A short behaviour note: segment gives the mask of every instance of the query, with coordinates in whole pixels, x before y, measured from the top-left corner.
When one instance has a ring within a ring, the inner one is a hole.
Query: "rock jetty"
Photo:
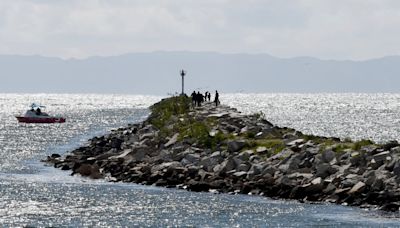
[[[376,208],[389,211],[398,211],[400,204],[400,144],[394,141],[383,144],[376,144],[368,140],[354,142],[348,139],[331,138],[307,135],[293,129],[275,126],[266,120],[262,114],[245,115],[233,108],[222,106],[215,107],[212,103],[193,108],[189,99],[185,97],[173,97],[162,100],[151,107],[152,114],[144,122],[113,130],[110,134],[89,140],[88,144],[72,151],[64,157],[54,153],[44,161],[64,170],[71,170],[73,175],[78,174],[92,178],[104,178],[110,181],[132,182],[147,185],[174,187],[195,191],[205,191],[225,193],[237,193],[262,195],[275,198],[297,199],[303,202],[316,201]]]

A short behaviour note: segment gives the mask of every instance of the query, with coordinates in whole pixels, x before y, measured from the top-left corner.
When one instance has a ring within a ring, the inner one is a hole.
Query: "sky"
[[[91,56],[109,56],[135,52],[172,51],[207,51],[223,53],[264,53],[283,58],[307,56],[323,59],[350,60],[363,60],[400,54],[400,0],[395,0],[0,0],[0,54],[56,56],[63,58],[85,58]]]

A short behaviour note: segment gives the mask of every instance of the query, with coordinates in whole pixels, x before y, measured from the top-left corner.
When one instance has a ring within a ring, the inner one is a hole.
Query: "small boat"
[[[41,111],[46,107],[44,106],[38,105],[34,103],[33,103],[30,110],[27,110],[24,116],[16,116],[18,122],[23,123],[63,123],[67,120],[66,119],[62,117],[50,116],[45,112]]]

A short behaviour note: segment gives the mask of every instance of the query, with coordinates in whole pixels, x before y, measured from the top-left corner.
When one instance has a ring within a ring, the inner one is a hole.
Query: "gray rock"
[[[319,177],[317,178],[316,178],[310,182],[314,185],[321,184],[322,183],[322,179],[323,178]]]
[[[390,153],[389,151],[386,151],[373,155],[373,159],[377,162],[385,161],[388,158],[386,157],[390,157]]]
[[[398,147],[391,148],[390,151],[394,154],[400,154],[400,146],[396,146]]]
[[[238,153],[240,154],[234,157],[242,161],[248,161],[250,157],[251,156],[255,153],[251,150],[247,150],[245,151],[244,151],[240,153]]]
[[[209,156],[211,157],[216,158],[219,157],[217,158],[222,158],[222,153],[220,151],[216,151],[214,152]]]
[[[272,166],[266,166],[262,172],[263,177],[265,174],[270,174],[271,176],[275,176],[274,175],[277,170],[278,169]]]
[[[243,163],[239,165],[236,170],[239,171],[243,171],[248,172],[250,168],[250,165],[246,163]]]
[[[143,141],[145,139],[149,139],[153,137],[154,137],[154,132],[149,132],[151,133],[147,133],[140,135],[139,140],[139,141]]]
[[[365,188],[366,184],[363,182],[360,181],[352,187],[349,191],[348,194],[352,194],[361,193]]]
[[[329,164],[327,163],[322,163],[318,165],[317,164],[316,171],[316,176],[318,177],[325,178],[332,174],[336,173],[337,171],[338,170]]]
[[[322,161],[328,163],[330,163],[336,156],[335,152],[331,150],[327,150],[323,152],[322,155]]]
[[[400,160],[399,160],[395,162],[393,169],[393,174],[397,176],[398,177],[400,177]]]
[[[73,172],[78,173],[83,176],[89,177],[93,179],[98,179],[102,177],[101,173],[100,172],[99,168],[95,163],[94,165],[88,164],[82,164]]]
[[[295,139],[297,140],[293,140],[285,144],[290,147],[293,146],[297,146],[305,142],[305,140],[303,139]]]
[[[255,163],[257,163],[261,161],[261,157],[257,155],[252,155],[251,157],[250,155],[249,161]]]
[[[251,172],[255,175],[258,175],[262,173],[264,166],[259,164],[254,164],[250,167],[249,172]]]
[[[190,153],[192,154],[185,154],[187,155],[183,158],[185,159],[192,163],[196,165],[200,160],[200,155],[195,153]]]
[[[233,173],[233,176],[240,177],[245,177],[247,174],[247,172],[243,171],[239,171],[241,172],[237,172]]]
[[[185,158],[184,157],[181,161],[182,166],[192,165],[193,163]]]
[[[220,164],[220,168],[219,172],[221,173],[225,173],[230,171],[235,170],[236,166],[235,162],[233,158],[229,158],[225,160]]]
[[[178,133],[174,134],[174,136],[163,146],[167,148],[168,147],[176,143],[178,139],[179,133]]]
[[[246,142],[241,140],[235,140],[233,141],[229,141],[227,144],[229,153],[230,152],[235,152],[239,151],[245,147],[246,146]]]
[[[218,155],[219,156],[207,157],[202,158],[200,162],[199,161],[199,165],[203,166],[204,170],[205,170],[209,172],[213,171],[214,167],[218,164],[222,162],[223,160],[222,156]]]
[[[258,147],[256,149],[257,154],[258,153],[267,153],[268,151],[266,147],[262,146]]]
[[[151,169],[151,173],[153,173],[153,174],[159,171],[166,169],[173,168],[182,167],[182,164],[179,162],[174,161],[172,162],[168,162],[162,163],[158,165],[152,167]]]
[[[291,156],[294,152],[291,150],[286,148],[284,149],[280,152],[274,155],[267,159],[270,160],[268,161],[279,159],[279,160],[287,158]]]

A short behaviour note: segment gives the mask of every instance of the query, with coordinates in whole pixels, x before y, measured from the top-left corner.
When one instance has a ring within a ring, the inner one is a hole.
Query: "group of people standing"
[[[211,100],[211,96],[210,92],[206,91],[204,95],[198,91],[197,94],[194,90],[192,94],[191,93],[192,103],[195,108],[196,106],[200,107],[202,103],[206,101],[210,102]],[[217,90],[215,91],[214,102],[217,107],[220,103],[219,98],[219,94]]]

